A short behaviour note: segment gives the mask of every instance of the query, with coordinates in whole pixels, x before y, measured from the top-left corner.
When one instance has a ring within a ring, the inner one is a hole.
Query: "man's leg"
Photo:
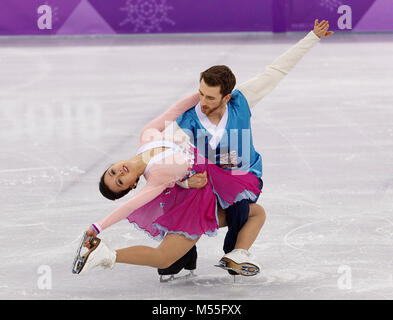
[[[165,275],[174,275],[178,273],[183,269],[188,270],[196,270],[197,254],[196,245],[194,245],[185,255],[173,263],[173,264],[166,268],[158,268],[158,274],[162,276]]]
[[[238,235],[243,226],[246,224],[249,214],[250,207],[248,200],[245,199],[232,205],[225,210],[225,214],[226,222],[228,229],[224,242],[223,249],[225,253],[231,252],[235,247],[237,240]]]

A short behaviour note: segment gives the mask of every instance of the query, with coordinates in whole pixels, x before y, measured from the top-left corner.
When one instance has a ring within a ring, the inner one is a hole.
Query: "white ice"
[[[195,279],[172,284],[161,284],[154,268],[118,264],[113,271],[99,270],[84,277],[71,274],[72,258],[82,232],[93,222],[104,217],[119,204],[103,199],[98,190],[99,177],[110,163],[132,156],[136,149],[136,139],[143,125],[181,98],[197,90],[199,73],[213,64],[226,64],[232,68],[240,82],[248,80],[307,33],[259,34],[129,36],[77,38],[2,38],[0,44],[0,299],[393,299],[393,293],[393,59],[393,34],[338,34],[324,40],[307,55],[278,87],[253,110],[253,134],[256,149],[262,154],[264,165],[264,190],[259,202],[267,211],[267,221],[252,249],[262,267],[262,273],[255,277],[234,279],[213,265],[221,258],[225,228],[214,238],[203,237],[198,244],[198,265]],[[141,244],[156,246],[156,242],[124,221],[105,231],[102,236],[111,247],[118,248]]]

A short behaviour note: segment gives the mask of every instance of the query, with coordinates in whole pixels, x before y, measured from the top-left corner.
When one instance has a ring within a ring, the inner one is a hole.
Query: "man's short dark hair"
[[[205,83],[209,86],[215,87],[216,86],[220,86],[220,92],[222,95],[224,97],[232,92],[236,84],[236,78],[230,68],[224,65],[216,65],[218,66],[213,66],[201,73],[200,81],[203,79]]]
[[[121,198],[127,194],[128,194],[131,189],[132,188],[129,188],[123,191],[117,193],[110,190],[108,186],[106,185],[104,181],[104,177],[107,171],[107,169],[102,176],[99,183],[99,189],[102,195],[106,198],[113,201],[118,199]],[[139,180],[139,177],[136,181],[136,184]]]

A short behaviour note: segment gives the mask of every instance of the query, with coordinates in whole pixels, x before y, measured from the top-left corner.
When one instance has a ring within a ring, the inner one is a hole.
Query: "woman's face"
[[[125,190],[130,188],[134,188],[136,183],[137,177],[134,170],[130,170],[130,164],[128,161],[122,160],[110,166],[106,172],[104,178],[104,182],[112,192],[118,193]]]

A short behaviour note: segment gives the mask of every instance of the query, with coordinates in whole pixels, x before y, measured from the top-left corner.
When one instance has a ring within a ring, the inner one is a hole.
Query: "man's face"
[[[200,97],[200,101],[202,112],[207,115],[207,116],[221,107],[225,104],[222,95],[220,92],[221,89],[220,86],[212,87],[207,85],[203,79],[202,79],[200,83],[199,93]]]

